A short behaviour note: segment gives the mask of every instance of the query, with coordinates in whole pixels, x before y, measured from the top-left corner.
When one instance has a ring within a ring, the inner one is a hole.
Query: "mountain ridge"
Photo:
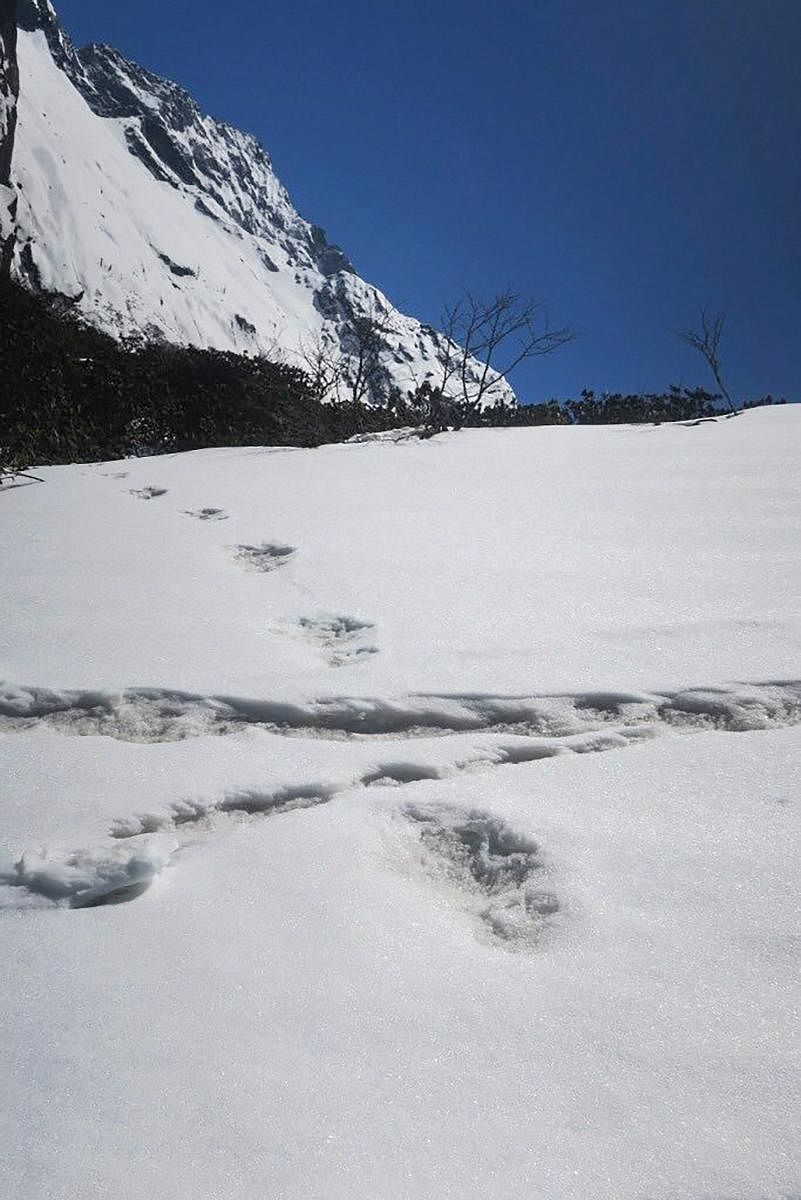
[[[96,42],[76,50],[48,0],[20,0],[17,12],[20,89],[7,174],[17,212],[2,228],[14,224],[17,233],[8,256],[10,273],[33,289],[56,290],[74,298],[83,315],[113,334],[279,356],[303,366],[323,357],[339,361],[345,393],[363,387],[366,398],[379,403],[395,388],[403,392],[440,382],[448,340],[428,325],[398,311],[378,288],[361,278],[345,251],[296,211],[259,139],[204,113],[186,89],[130,61],[116,49]],[[362,377],[364,352],[359,330],[373,332],[372,367],[367,385]],[[510,385],[500,379],[484,400],[514,400]],[[468,376],[480,377],[482,365],[471,359]],[[461,384],[453,379],[445,390],[455,393]]]

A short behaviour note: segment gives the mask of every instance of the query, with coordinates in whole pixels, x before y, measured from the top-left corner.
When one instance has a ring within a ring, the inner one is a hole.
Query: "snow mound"
[[[62,691],[0,683],[0,729],[18,730],[43,722],[73,734],[98,734],[126,741],[171,741],[210,733],[229,734],[244,726],[260,726],[290,735],[352,738],[446,736],[463,731],[487,731],[563,740],[567,749],[597,749],[598,738],[569,743],[567,739],[601,730],[609,748],[663,732],[693,733],[713,729],[731,732],[777,728],[801,724],[801,681],[735,684],[658,693],[585,692],[574,695],[488,696],[413,696],[399,697],[342,696],[303,703],[229,696],[206,696],[155,688],[127,690],[118,694],[95,691]],[[299,617],[297,632],[321,649],[332,666],[341,666],[380,652],[366,640],[375,632],[374,624],[354,617]],[[548,755],[547,748],[539,747],[535,756]]]
[[[127,901],[141,895],[169,862],[176,844],[155,839],[143,839],[134,847],[114,845],[65,851],[44,849],[24,853],[11,869],[0,872],[0,882],[8,888],[22,888],[29,894],[71,908],[85,908]]]

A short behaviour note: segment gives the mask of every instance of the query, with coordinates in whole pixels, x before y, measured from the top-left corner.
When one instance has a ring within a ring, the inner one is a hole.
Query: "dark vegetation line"
[[[8,279],[0,281],[0,474],[20,473],[33,464],[102,460],[225,445],[291,445],[309,447],[402,426],[419,426],[423,435],[450,427],[644,422],[701,419],[718,414],[718,397],[702,390],[671,387],[666,394],[622,396],[583,392],[580,400],[513,407],[500,403],[485,409],[445,398],[427,383],[404,395],[396,389],[387,393],[378,405],[351,400],[325,403],[311,375],[298,367],[225,351],[115,339],[86,323],[63,296],[34,294]]]
[[[389,412],[355,404],[325,405],[316,398],[307,375],[298,368],[260,358],[160,343],[119,342],[80,319],[63,298],[34,294],[11,281],[0,282],[0,467],[7,472],[23,470],[32,464],[115,459],[131,455],[172,452],[222,445],[264,444],[310,446],[344,439],[356,433],[385,429],[396,423]]]

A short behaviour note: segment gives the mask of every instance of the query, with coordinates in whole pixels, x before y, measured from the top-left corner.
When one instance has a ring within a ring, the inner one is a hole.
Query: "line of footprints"
[[[345,615],[327,615],[319,617],[299,617],[293,632],[315,646],[330,666],[335,668],[355,665],[378,653],[378,647],[373,643],[377,626],[372,622]],[[277,542],[266,542],[257,545],[239,544],[233,547],[234,558],[247,569],[264,573],[270,573],[288,564],[298,553],[297,547]],[[230,516],[223,508],[203,507],[195,510],[182,510],[184,515],[203,521],[225,521]],[[138,499],[149,501],[169,494],[166,488],[150,485],[140,488],[130,488],[129,493]],[[125,479],[128,472],[110,472],[108,478]]]

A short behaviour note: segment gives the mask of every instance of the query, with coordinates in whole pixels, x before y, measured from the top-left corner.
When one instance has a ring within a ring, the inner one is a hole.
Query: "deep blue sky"
[[[582,386],[619,390],[659,389],[671,382],[708,383],[703,366],[670,332],[691,322],[701,303],[727,313],[724,360],[732,392],[744,398],[771,392],[801,399],[801,0],[376,0],[283,0],[177,0],[111,4],[106,0],[56,0],[63,23],[76,42],[103,41],[191,90],[203,108],[261,137],[298,209],[346,248],[361,274],[381,287],[399,307],[435,323],[443,303],[465,287],[487,295],[508,284],[546,302],[552,321],[572,324],[582,336],[553,358],[529,365],[514,378],[521,401],[576,394]]]

